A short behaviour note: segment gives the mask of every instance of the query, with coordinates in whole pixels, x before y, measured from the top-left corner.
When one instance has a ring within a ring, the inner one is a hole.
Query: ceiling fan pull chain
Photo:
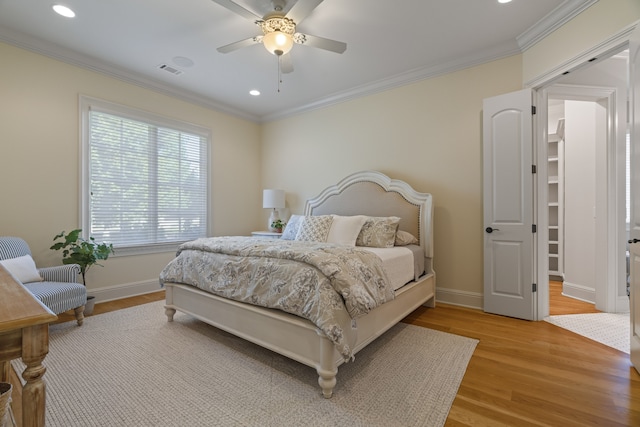
[[[282,83],[281,74],[281,55],[279,55],[277,56],[278,66],[278,86],[277,90],[279,94],[280,93],[281,83]]]

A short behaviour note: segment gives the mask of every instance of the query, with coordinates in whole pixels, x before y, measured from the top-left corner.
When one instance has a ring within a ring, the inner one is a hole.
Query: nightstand
[[[253,237],[268,239],[279,239],[282,235],[282,233],[273,232],[267,231],[255,231],[251,233]]]

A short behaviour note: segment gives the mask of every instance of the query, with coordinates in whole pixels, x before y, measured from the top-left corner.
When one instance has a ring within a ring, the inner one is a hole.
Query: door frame
[[[547,98],[543,91],[552,86],[554,82],[566,74],[590,65],[595,62],[593,58],[607,59],[629,47],[629,41],[637,24],[634,24],[613,35],[606,41],[559,65],[553,70],[525,83],[525,87],[533,89],[535,102],[538,107],[538,112],[534,127],[534,142],[536,146],[535,160],[538,168],[543,167],[546,173],[538,173],[536,179],[536,189],[534,193],[534,200],[535,218],[540,230],[545,230],[548,225],[548,215],[546,203],[548,197],[546,168],[547,156]],[[539,261],[548,258],[548,236],[543,233],[537,233],[536,268],[538,278],[548,278],[548,263]],[[538,285],[537,300],[537,321],[549,316],[549,287],[548,280],[543,280]]]
[[[617,142],[616,116],[617,112],[616,101],[619,95],[616,88],[561,84],[555,84],[544,88],[538,92],[539,102],[538,120],[541,128],[541,138],[537,141],[538,181],[538,198],[539,202],[538,221],[540,230],[547,230],[548,222],[547,200],[548,196],[548,186],[540,183],[546,183],[548,175],[547,170],[548,146],[546,141],[548,133],[547,124],[547,108],[549,98],[596,102],[606,107],[606,123],[605,136],[606,164],[603,171],[606,180],[605,187],[605,194],[601,191],[596,190],[596,209],[597,213],[595,225],[596,235],[595,260],[595,303],[597,309],[608,312],[624,311],[628,309],[628,304],[624,308],[618,298],[618,284],[620,280],[625,281],[624,263],[618,261],[625,257],[624,233],[624,227],[620,228],[620,219],[624,212],[624,200],[619,200],[619,184],[620,164],[617,151]],[[537,259],[548,259],[548,236],[544,231],[538,235],[540,256],[545,256]],[[546,271],[546,276],[537,277],[548,277],[548,266],[544,262],[539,271]],[[541,292],[539,304],[548,304],[548,295],[546,301]],[[541,282],[540,289],[544,286]]]

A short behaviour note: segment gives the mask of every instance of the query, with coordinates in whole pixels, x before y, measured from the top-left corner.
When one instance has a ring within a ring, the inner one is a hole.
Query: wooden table
[[[20,357],[26,366],[22,376],[26,382],[22,390],[22,427],[37,427],[45,425],[45,384],[43,377],[46,370],[42,363],[48,351],[49,323],[57,319],[57,316],[32,295],[22,284],[18,282],[0,265],[0,382],[10,382],[11,360]]]

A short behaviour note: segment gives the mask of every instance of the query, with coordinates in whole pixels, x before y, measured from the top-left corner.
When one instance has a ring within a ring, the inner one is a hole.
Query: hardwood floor
[[[434,308],[420,307],[403,321],[411,324],[478,339],[479,343],[470,362],[446,422],[446,426],[491,426],[640,426],[640,376],[631,365],[628,355],[543,321],[532,322],[488,314],[478,310],[442,304]],[[95,305],[94,315],[163,299],[163,292]],[[58,321],[73,321],[73,315],[63,314]],[[14,396],[14,403],[20,400]]]
[[[549,295],[550,315],[582,314],[587,313],[596,313],[601,311],[596,309],[594,304],[581,301],[574,298],[568,297],[562,295],[562,282],[558,281],[549,281]]]
[[[87,321],[89,321],[91,316],[113,311],[160,300],[164,300],[165,296],[164,290],[147,294],[140,295],[128,298],[100,303],[96,304],[92,315],[87,317]],[[55,323],[60,323],[70,321],[76,321],[72,310],[58,315],[58,319]]]
[[[478,339],[479,343],[469,365],[447,420],[448,426],[640,426],[640,376],[630,364],[628,355],[543,321],[533,322],[488,314],[475,310],[441,304],[434,309],[419,308],[405,320],[413,324]]]

